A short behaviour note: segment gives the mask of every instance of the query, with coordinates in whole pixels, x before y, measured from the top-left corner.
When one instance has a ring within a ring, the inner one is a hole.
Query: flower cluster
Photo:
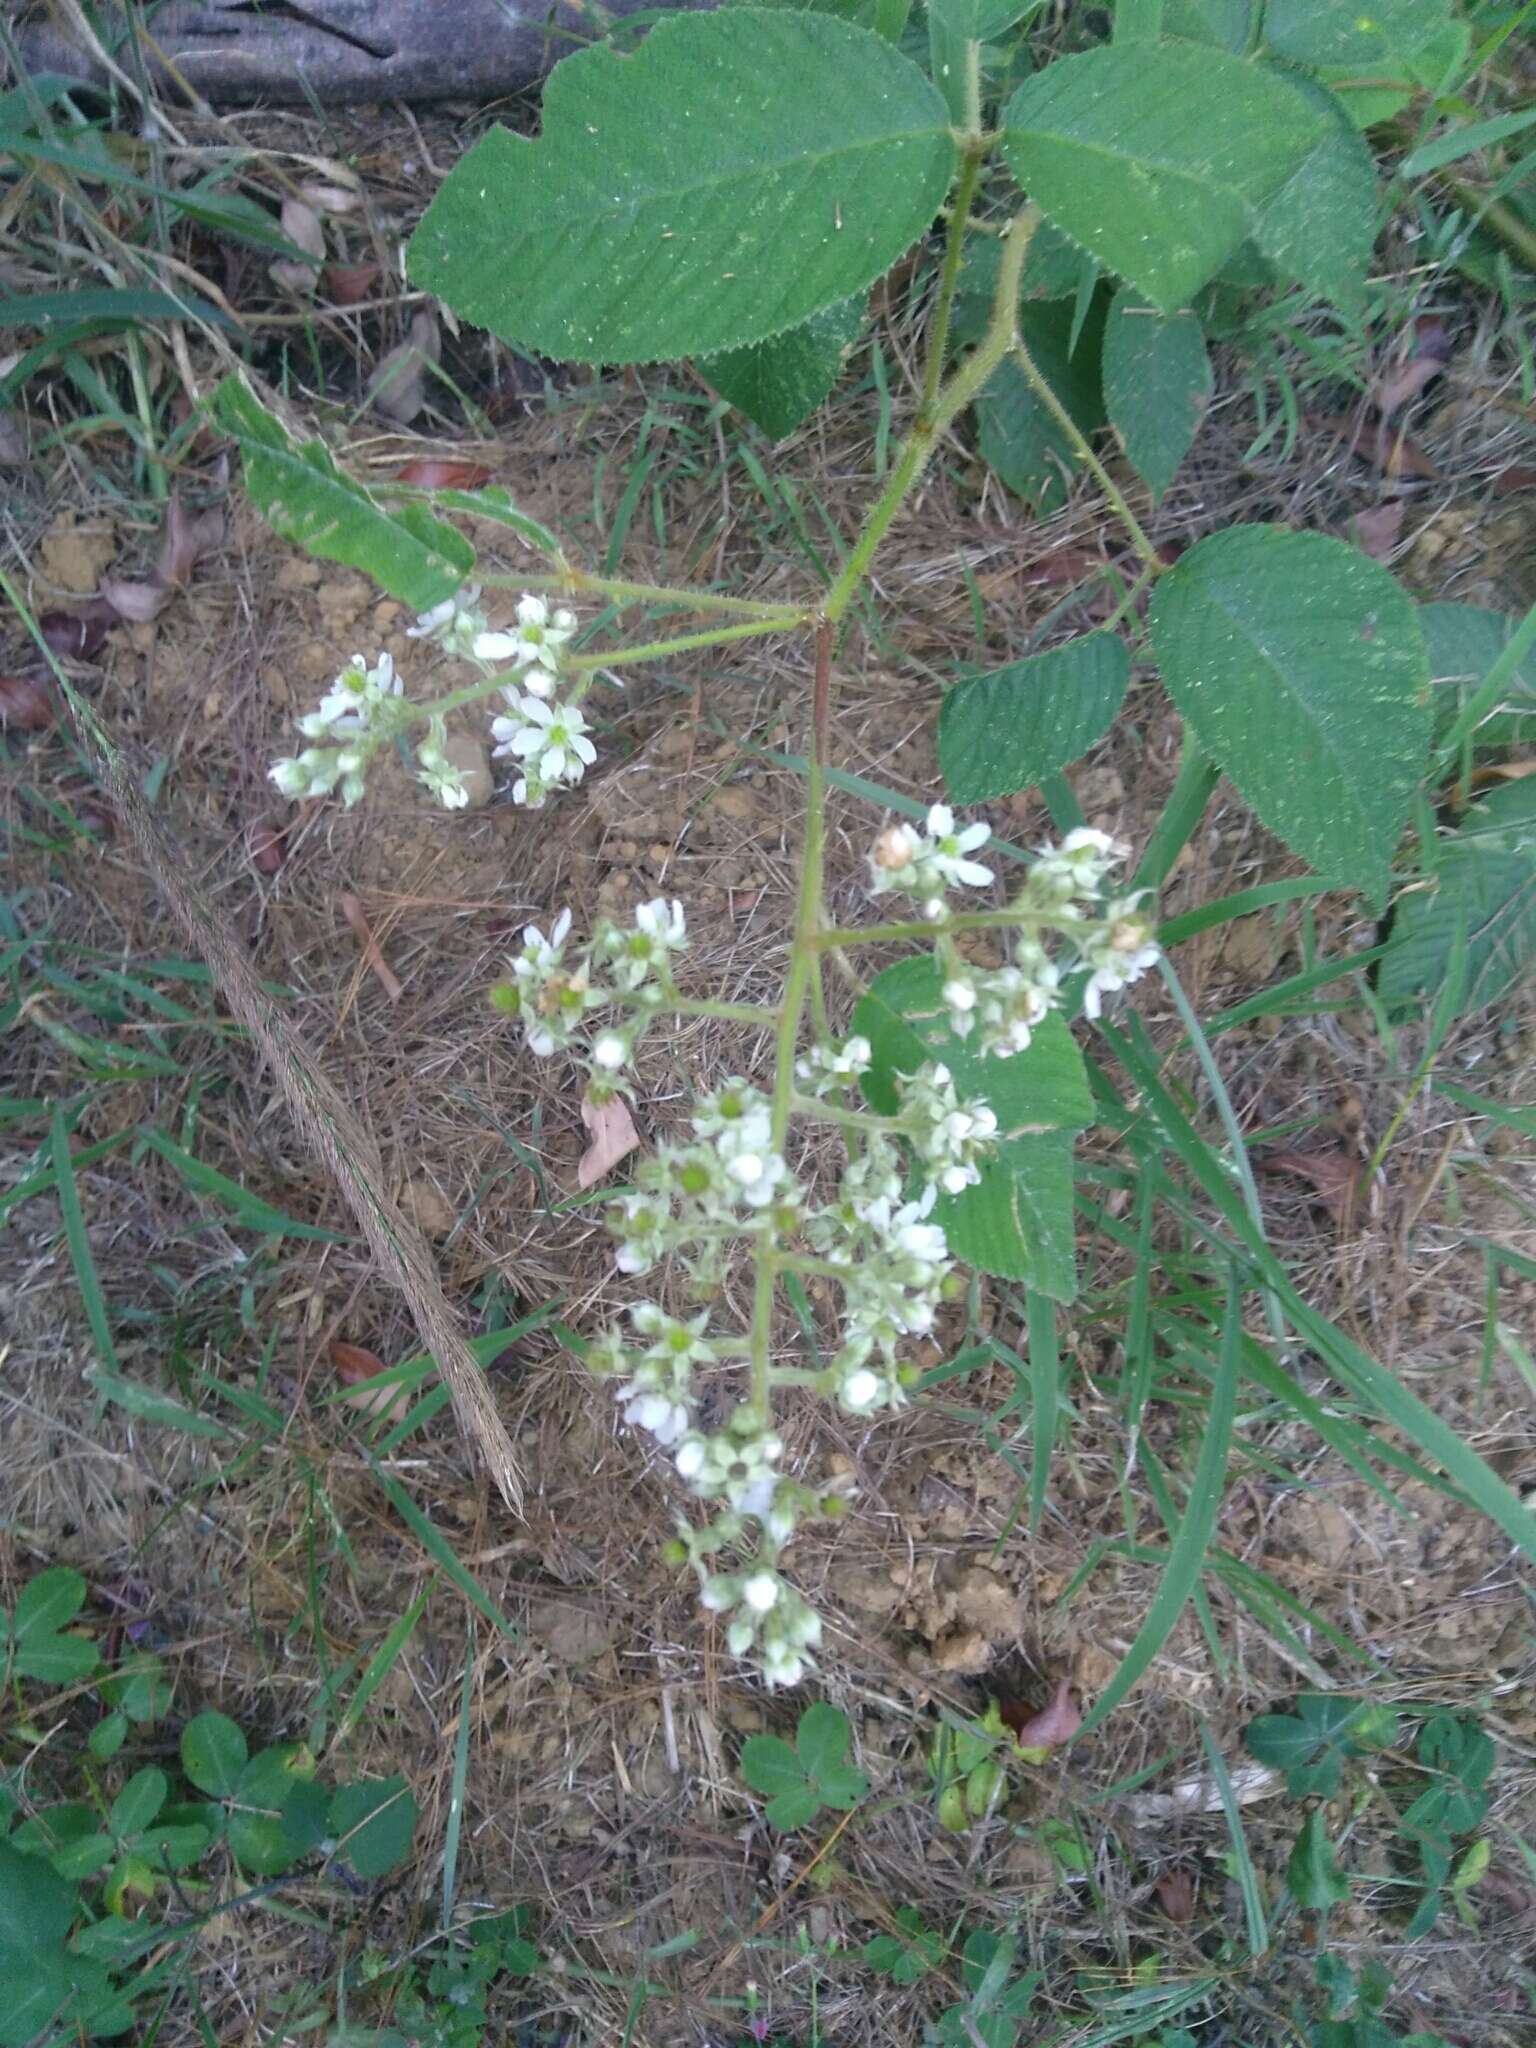
[[[510,791],[515,804],[539,809],[553,791],[578,785],[597,755],[580,702],[587,686],[582,675],[568,676],[562,666],[565,649],[578,627],[574,614],[530,593],[519,599],[513,628],[489,628],[473,585],[423,613],[406,637],[431,642],[480,669],[483,683],[443,703],[450,707],[480,694],[500,694],[507,711],[492,718],[493,758],[513,756],[519,771]],[[317,710],[298,719],[299,731],[316,744],[273,765],[270,777],[284,794],[295,799],[339,793],[349,807],[362,796],[368,764],[379,748],[425,722],[428,732],[417,748],[417,778],[438,802],[450,809],[466,806],[470,794],[463,773],[446,753],[446,729],[441,709],[408,700],[390,654],[385,652],[371,669],[357,654],[323,696]]]
[[[647,1298],[589,1345],[588,1364],[612,1381],[624,1421],[653,1437],[709,1520],[682,1520],[673,1553],[695,1569],[705,1609],[722,1617],[732,1653],[753,1657],[769,1685],[798,1683],[820,1643],[820,1620],[784,1576],[783,1554],[804,1516],[838,1512],[843,1495],[812,1489],[782,1472],[785,1444],[771,1417],[775,1387],[808,1386],[855,1418],[904,1404],[918,1371],[906,1352],[934,1331],[943,1306],[964,1290],[945,1235],[943,1206],[980,1184],[1003,1136],[993,1107],[962,1092],[952,1068],[937,1059],[872,1080],[876,1052],[867,1036],[810,1043],[773,1096],[735,1075],[695,1101],[688,1129],[656,1146],[606,1213],[619,1271],[630,1276],[657,1275],[656,1292],[685,1283],[692,1304],[681,1314]],[[1073,973],[1085,973],[1088,1014],[1157,958],[1150,925],[1132,896],[1104,899],[1104,884],[1124,852],[1104,834],[1082,830],[1042,853],[1006,912],[982,920],[1012,933],[1012,954],[1001,968],[979,968],[959,954],[964,915],[950,910],[950,891],[991,882],[991,871],[971,858],[989,834],[935,806],[921,834],[901,825],[882,833],[873,856],[876,894],[900,888],[917,896],[934,941],[945,1012],[953,1033],[1000,1057],[1023,1049]],[[588,944],[573,953],[567,912],[546,933],[530,925],[496,999],[541,1056],[567,1048],[586,1059],[592,1098],[621,1087],[640,1037],[678,997],[672,963],[688,942],[682,905],[659,898],[638,908],[631,925],[599,924]],[[837,1336],[814,1366],[777,1363],[762,1289],[798,1270],[836,1291]],[[788,1141],[791,1113],[837,1126],[846,1160],[831,1196],[820,1200]],[[721,1329],[715,1321],[732,1262],[746,1250],[758,1261],[752,1329]],[[751,1390],[721,1412],[720,1394],[748,1360]]]

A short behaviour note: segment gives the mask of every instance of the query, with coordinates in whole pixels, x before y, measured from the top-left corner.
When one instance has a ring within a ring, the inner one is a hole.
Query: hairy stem
[[[970,212],[990,144],[979,134],[979,45],[968,42],[965,55],[968,117],[968,132],[963,163],[950,214],[939,287],[927,338],[927,353],[918,416],[930,414],[942,383],[950,320],[962,259]]]
[[[696,612],[715,611],[745,617],[803,622],[807,614],[794,604],[748,600],[682,586],[663,586],[593,575],[573,567],[556,574],[481,574],[481,585],[577,597],[585,595],[608,597],[624,605],[640,603],[672,605]]]
[[[1031,204],[1013,218],[1004,241],[996,294],[988,327],[978,347],[939,390],[931,408],[917,418],[901,446],[885,488],[869,512],[843,570],[822,605],[822,618],[835,623],[842,619],[857,594],[874,555],[896,515],[927,466],[939,439],[957,415],[976,397],[1014,344],[1017,336],[1017,301],[1024,259],[1040,216]]]
[[[1123,525],[1137,554],[1152,574],[1162,574],[1169,565],[1161,558],[1121,492],[1049,382],[1035,364],[1021,336],[1015,336],[1012,347],[1015,359],[1032,391],[1054,420],[1077,458],[1094,478]]]
[[[804,614],[781,613],[775,617],[750,621],[657,641],[565,656],[560,666],[568,670],[601,669],[662,659],[708,647],[766,635],[792,632],[804,624]]]

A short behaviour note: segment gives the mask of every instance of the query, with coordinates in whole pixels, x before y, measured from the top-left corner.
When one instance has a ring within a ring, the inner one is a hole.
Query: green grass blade
[[[187,1151],[155,1127],[141,1127],[137,1135],[150,1148],[172,1165],[194,1191],[214,1197],[233,1210],[239,1223],[263,1233],[335,1243],[348,1242],[346,1235],[293,1219]]]
[[[520,1639],[520,1632],[507,1618],[454,1553],[446,1540],[398,1482],[370,1456],[368,1461],[375,1477],[396,1511],[411,1530],[436,1567],[500,1633],[514,1640]]]
[[[463,1820],[468,1762],[475,1659],[475,1634],[473,1616],[466,1613],[465,1658],[443,1851],[442,1926],[445,1931],[451,1927],[457,1872],[458,1853]]]
[[[1084,1720],[1080,1734],[1085,1735],[1101,1724],[1144,1674],[1165,1643],[1198,1583],[1220,1508],[1235,1416],[1241,1337],[1241,1291],[1235,1274],[1229,1285],[1226,1314],[1208,1421],[1184,1510],[1159,1586],[1142,1624],[1123,1661]]]
[[[1226,1762],[1203,1716],[1199,1721],[1201,1737],[1226,1820],[1233,1849],[1233,1866],[1244,1908],[1250,1954],[1257,1958],[1265,1954],[1270,1944],[1270,1935],[1257,1873],[1248,1847],[1240,1809]]]
[[[398,1618],[385,1635],[363,1673],[337,1727],[335,1741],[340,1744],[357,1725],[374,1695],[402,1653],[435,1588],[429,1584],[417,1597],[403,1615]]]
[[[83,1220],[68,1141],[68,1126],[64,1107],[55,1104],[51,1122],[51,1146],[53,1177],[61,1212],[66,1239],[85,1313],[101,1364],[115,1373],[117,1362],[106,1305]]]
[[[101,1396],[140,1420],[189,1435],[228,1442],[232,1433],[225,1425],[140,1382],[126,1378],[114,1370],[98,1365],[89,1376],[92,1384]]]
[[[1050,1466],[1058,1426],[1060,1385],[1060,1366],[1056,1303],[1031,1289],[1027,1297],[1032,1442],[1029,1481],[1029,1533],[1032,1539],[1039,1532],[1046,1503]]]

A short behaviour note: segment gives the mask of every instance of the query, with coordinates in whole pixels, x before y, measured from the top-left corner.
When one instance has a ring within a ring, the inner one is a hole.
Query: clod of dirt
[[[460,772],[467,795],[467,809],[474,810],[485,808],[495,790],[488,749],[483,741],[469,733],[449,734],[444,743],[443,752],[449,763]]]
[[[88,596],[95,594],[99,577],[116,556],[118,544],[114,530],[106,523],[77,524],[72,514],[63,514],[56,519],[42,538],[38,551],[43,580],[58,592]]]
[[[613,1644],[618,1632],[616,1623],[593,1609],[564,1598],[535,1599],[530,1603],[527,1625],[529,1635],[561,1666],[589,1662]]]
[[[945,1672],[976,1676],[987,1670],[1002,1652],[1015,1646],[1022,1635],[1025,1617],[1021,1598],[990,1568],[979,1565],[964,1565],[936,1573],[933,1586],[913,1599],[902,1619],[928,1640],[932,1649],[926,1658],[918,1651],[915,1661]]]
[[[458,1219],[455,1211],[433,1182],[423,1177],[406,1182],[400,1192],[401,1206],[427,1237],[445,1238],[453,1229]]]

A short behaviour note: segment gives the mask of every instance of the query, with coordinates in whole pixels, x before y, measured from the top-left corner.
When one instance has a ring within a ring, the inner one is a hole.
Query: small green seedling
[[[808,1707],[799,1720],[794,1746],[775,1736],[752,1736],[744,1743],[741,1759],[742,1774],[750,1787],[768,1798],[765,1815],[771,1826],[787,1832],[808,1825],[825,1806],[840,1811],[851,1810],[869,1791],[865,1775],[845,1761],[853,1736],[846,1714],[823,1701]]]
[[[945,1952],[943,1936],[922,1923],[921,1915],[915,1907],[903,1906],[894,1915],[898,1932],[878,1935],[867,1942],[861,1952],[861,1958],[868,1966],[888,1976],[898,1985],[911,1985],[941,1962]]]
[[[969,1997],[947,2009],[940,2017],[933,2037],[941,2048],[1014,2048],[1040,1979],[1040,1972],[1013,1975],[1017,1952],[1017,1936],[976,1929],[966,1940],[962,1953],[961,1971]]]
[[[1265,1715],[1251,1723],[1244,1737],[1256,1760],[1282,1770],[1292,1797],[1332,1797],[1339,1789],[1344,1763],[1369,1752],[1389,1748],[1397,1741],[1398,1719],[1390,1710],[1363,1700],[1328,1694],[1300,1694],[1294,1713]]]
[[[12,1614],[0,1608],[0,1647],[4,1665],[3,1682],[8,1684],[12,1675],[56,1686],[77,1684],[97,1670],[100,1660],[94,1640],[68,1631],[85,1602],[87,1587],[82,1575],[67,1567],[55,1566],[39,1574],[22,1590]]]

